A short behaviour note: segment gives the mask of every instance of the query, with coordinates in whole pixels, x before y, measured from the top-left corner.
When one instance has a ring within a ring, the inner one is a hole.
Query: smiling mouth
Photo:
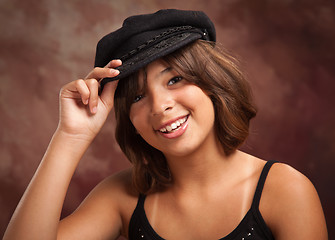
[[[174,122],[158,130],[162,133],[171,133],[178,130],[187,120],[188,118],[188,116],[186,116],[182,118],[177,120]]]

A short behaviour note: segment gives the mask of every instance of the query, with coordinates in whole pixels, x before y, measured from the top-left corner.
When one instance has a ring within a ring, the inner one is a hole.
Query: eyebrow
[[[141,86],[141,90],[142,92],[145,88],[146,90],[147,84],[147,70],[146,66],[143,70],[143,81],[144,83],[142,87]],[[170,72],[174,69],[172,67],[168,67],[166,68],[156,75],[159,76],[163,75]]]
[[[168,67],[166,68],[160,72],[158,72],[155,76],[155,78],[161,77],[163,75],[168,73],[172,71],[174,69],[172,67]]]
[[[159,75],[162,75],[171,71],[172,71],[172,67],[167,67],[167,68],[160,72]]]

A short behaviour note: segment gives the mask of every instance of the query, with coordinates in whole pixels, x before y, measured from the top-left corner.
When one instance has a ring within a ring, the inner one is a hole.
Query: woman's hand
[[[85,79],[80,79],[67,84],[60,90],[60,117],[58,130],[76,137],[82,138],[86,140],[92,140],[100,130],[113,106],[114,95],[118,80],[106,84],[100,96],[99,95],[99,81],[103,78],[110,77],[114,77],[118,75],[119,71],[114,69],[122,64],[120,60],[112,60],[105,68],[94,68],[94,70],[89,73]]]
[[[59,221],[64,200],[69,185],[76,168],[82,156],[89,145],[104,123],[109,113],[113,106],[113,100],[117,82],[113,82],[106,84],[100,96],[98,94],[99,80],[106,77],[113,77],[118,75],[118,71],[113,69],[121,64],[121,60],[113,60],[104,68],[96,68],[84,79],[77,80],[65,85],[60,92],[60,119],[58,128],[52,139],[46,152],[36,172],[18,206],[4,235],[4,239],[56,239],[58,234],[59,226]],[[73,233],[68,227],[63,231],[67,231]]]

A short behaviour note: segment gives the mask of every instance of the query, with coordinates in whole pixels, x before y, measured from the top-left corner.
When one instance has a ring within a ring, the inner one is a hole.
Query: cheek
[[[184,99],[184,102],[189,104],[192,105],[193,108],[211,111],[212,109],[214,112],[214,107],[212,102],[209,96],[200,88],[194,85],[191,85],[191,86],[185,89],[184,90],[180,95],[181,99]]]
[[[140,121],[139,122],[139,117],[137,113],[136,108],[134,109],[132,106],[129,113],[129,116],[130,120],[136,129],[137,129],[137,126]]]
[[[215,119],[215,112],[213,103],[209,96],[203,92],[200,88],[196,87],[191,93],[191,91],[187,91],[187,95],[184,96],[189,99],[188,103],[192,104],[191,108],[192,108],[194,112],[194,116],[193,116],[199,125],[203,127],[201,128],[207,130],[213,127]]]
[[[131,107],[129,115],[130,121],[131,121],[133,125],[140,134],[146,130],[144,129],[146,125],[145,124],[146,120],[145,122],[146,115],[144,109],[140,109],[139,107],[135,106],[133,107]]]

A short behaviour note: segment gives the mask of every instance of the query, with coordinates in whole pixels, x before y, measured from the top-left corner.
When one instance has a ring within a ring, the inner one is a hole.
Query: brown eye
[[[175,76],[177,77],[173,77],[173,78],[169,80],[168,85],[169,86],[175,84],[179,82],[183,79],[181,76]]]
[[[145,95],[139,95],[135,96],[135,97],[133,101],[133,103],[135,103],[141,100],[144,96]]]

